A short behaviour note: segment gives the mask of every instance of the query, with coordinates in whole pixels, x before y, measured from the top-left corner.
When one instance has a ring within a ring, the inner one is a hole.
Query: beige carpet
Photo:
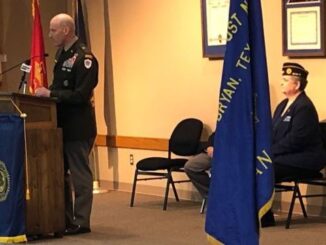
[[[112,191],[108,193],[95,195],[92,217],[92,232],[87,234],[57,238],[50,237],[31,242],[29,244],[92,244],[125,245],[195,245],[208,244],[204,230],[205,215],[199,214],[200,203],[185,201],[178,203],[171,199],[169,203],[167,211],[162,211],[162,198],[137,194],[135,202],[135,207],[131,208],[129,206],[130,193]],[[312,217],[305,221],[299,214],[295,216],[291,228],[287,230],[284,227],[285,215],[277,216],[277,226],[263,229],[261,235],[260,244],[265,245],[326,245],[326,219]]]

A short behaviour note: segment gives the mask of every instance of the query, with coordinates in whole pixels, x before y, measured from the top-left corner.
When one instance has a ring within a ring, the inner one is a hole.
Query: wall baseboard
[[[127,192],[131,193],[132,188],[132,184],[130,183],[121,183],[104,180],[100,180],[100,187],[101,189]],[[163,198],[165,192],[165,188],[163,187],[151,186],[139,184],[137,184],[137,194],[142,194],[155,196],[159,196]],[[178,193],[180,199],[185,200],[200,202],[202,201],[202,199],[199,193],[195,190],[191,191],[192,190],[187,190],[177,189]],[[174,199],[174,196],[171,190],[169,197],[169,198]]]
[[[305,205],[305,206],[308,216],[313,216],[326,217],[326,208],[322,206],[310,204],[309,203]],[[290,204],[290,202],[288,201],[283,201],[279,199],[275,199],[273,205],[273,210],[279,212],[285,213],[287,214],[289,210]],[[304,218],[301,208],[298,202],[294,206],[293,212],[294,214],[301,215],[301,218]]]
[[[148,150],[167,151],[168,149],[168,139],[152,138],[138,137],[120,136],[98,135],[97,134],[96,141],[97,142],[95,142],[97,146],[103,146],[115,148],[122,148],[139,149]]]

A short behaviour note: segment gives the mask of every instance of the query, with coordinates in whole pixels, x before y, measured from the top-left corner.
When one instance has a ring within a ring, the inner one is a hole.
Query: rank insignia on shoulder
[[[92,60],[88,59],[85,59],[84,61],[84,65],[86,69],[87,69],[91,68],[92,64]]]

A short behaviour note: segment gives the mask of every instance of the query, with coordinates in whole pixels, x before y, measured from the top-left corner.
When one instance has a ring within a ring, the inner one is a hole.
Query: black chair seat
[[[323,178],[323,174],[320,172],[310,172],[304,175],[299,176],[287,177],[283,178],[276,183],[287,182],[291,182],[295,181],[300,182],[307,180],[308,181],[310,180]]]
[[[170,169],[171,167],[176,168],[174,167],[182,168],[185,164],[187,160],[188,159],[179,158],[181,159],[171,159],[160,157],[151,157],[149,158],[143,159],[138,162],[137,165],[136,164],[138,170],[148,171],[151,170],[161,170]]]

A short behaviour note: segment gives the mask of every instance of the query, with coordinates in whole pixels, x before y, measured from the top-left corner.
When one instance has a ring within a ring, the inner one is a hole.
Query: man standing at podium
[[[51,97],[55,97],[58,99],[57,106],[57,115],[58,127],[62,127],[63,133],[64,163],[65,167],[65,203],[66,227],[65,234],[70,235],[90,232],[90,217],[93,197],[92,190],[93,179],[88,157],[93,145],[96,135],[96,124],[94,107],[92,103],[93,90],[98,82],[98,63],[95,57],[79,39],[75,34],[75,24],[73,18],[66,14],[60,14],[53,17],[50,22],[50,27],[49,36],[58,50],[56,54],[55,61],[53,82],[49,89],[43,87],[37,88],[35,92],[36,96]],[[73,186],[74,192],[72,192],[71,185]]]

